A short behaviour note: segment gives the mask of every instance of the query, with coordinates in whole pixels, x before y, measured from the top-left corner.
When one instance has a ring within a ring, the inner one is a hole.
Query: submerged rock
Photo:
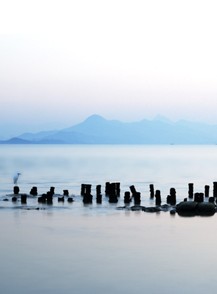
[[[133,211],[145,211],[146,207],[145,206],[135,205],[129,208]]]
[[[147,207],[142,211],[153,213],[160,212],[161,210],[161,208],[157,206],[155,207]]]

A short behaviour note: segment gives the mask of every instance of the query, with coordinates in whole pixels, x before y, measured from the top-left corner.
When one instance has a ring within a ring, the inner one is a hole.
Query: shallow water
[[[82,212],[79,216],[71,211],[13,211],[5,210],[0,213],[1,231],[2,237],[0,255],[1,264],[0,271],[0,285],[1,293],[112,293],[196,293],[214,293],[216,286],[216,270],[217,266],[216,247],[217,238],[215,232],[217,228],[216,217],[204,218],[197,217],[191,218],[172,217],[169,213],[153,214],[117,211],[112,214],[104,215],[95,215]]]
[[[93,145],[0,145],[0,195],[4,195],[12,192],[13,188],[12,175],[18,171],[22,173],[18,183],[22,193],[28,193],[32,186],[37,186],[39,193],[44,193],[52,186],[56,187],[56,193],[62,193],[63,189],[69,189],[71,194],[80,195],[80,187],[81,183],[87,183],[92,184],[93,194],[95,193],[95,186],[101,183],[103,191],[105,182],[121,182],[122,194],[129,189],[129,185],[135,185],[145,198],[149,198],[149,184],[154,184],[156,189],[161,190],[162,196],[165,200],[171,187],[177,188],[177,196],[182,199],[187,196],[189,182],[195,183],[195,192],[203,192],[206,184],[211,186],[211,191],[213,181],[217,181],[217,146],[133,146],[107,145],[105,146]]]
[[[195,182],[195,191],[203,191],[205,183],[211,185],[217,178],[217,146],[80,146],[0,146],[0,227],[1,239],[0,262],[0,293],[82,293],[116,293],[153,293],[214,293],[215,287],[217,264],[216,249],[217,237],[215,232],[217,228],[217,216],[184,218],[177,215],[173,216],[165,212],[150,214],[149,213],[117,210],[117,206],[123,204],[123,194],[133,183],[142,194],[143,203],[152,205],[149,199],[149,184],[154,183],[155,187],[161,189],[164,199],[171,187],[176,187],[178,199],[186,198],[188,182]],[[47,191],[50,186],[55,186],[58,194],[64,189],[69,189],[75,200],[73,204],[54,202],[53,206],[39,205],[36,199],[29,199],[27,206],[2,201],[13,189],[12,176],[14,171],[21,171],[19,182],[21,192],[28,192],[33,185],[37,186],[40,193]],[[121,181],[121,198],[117,205],[110,205],[105,196],[102,205],[95,204],[84,206],[80,196],[80,183],[87,183],[103,185],[107,181]],[[44,210],[26,210],[26,207],[37,207],[44,208]]]

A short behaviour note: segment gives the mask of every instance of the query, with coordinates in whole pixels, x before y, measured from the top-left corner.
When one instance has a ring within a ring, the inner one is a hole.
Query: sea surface
[[[215,293],[216,285],[217,259],[216,249],[217,243],[217,217],[183,217],[170,215],[169,212],[149,213],[138,211],[118,210],[117,207],[124,205],[123,200],[124,191],[129,191],[129,186],[134,185],[142,197],[142,205],[154,207],[154,200],[149,199],[149,185],[154,184],[155,189],[160,189],[164,204],[171,187],[176,188],[177,200],[180,201],[188,195],[188,183],[194,183],[194,192],[204,192],[204,185],[210,185],[210,193],[212,197],[213,182],[217,180],[217,146],[154,146],[78,145],[0,145],[0,231],[1,235],[0,250],[0,292],[9,294],[18,293],[72,293],[87,294],[94,293],[115,294],[148,293],[152,294],[165,293]],[[73,203],[60,203],[55,199],[53,205],[40,205],[35,198],[27,199],[27,204],[13,203],[10,198],[13,192],[13,175],[17,172],[22,172],[17,184],[21,193],[28,193],[33,186],[37,186],[39,194],[46,193],[53,185],[56,194],[63,195],[63,190],[68,189],[70,194],[74,199]],[[107,198],[104,194],[105,182],[121,182],[121,195],[118,204],[109,204]],[[84,205],[80,193],[81,183],[92,184],[93,204]],[[102,185],[103,201],[101,205],[95,203],[95,185]]]

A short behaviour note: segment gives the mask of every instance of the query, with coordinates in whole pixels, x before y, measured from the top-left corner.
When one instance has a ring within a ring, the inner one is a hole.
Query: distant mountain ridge
[[[137,122],[123,122],[116,120],[108,120],[98,115],[92,115],[82,122],[73,126],[61,130],[57,130],[34,133],[25,133],[17,137],[11,138],[10,140],[0,141],[0,144],[217,144],[217,125],[211,125],[203,123],[198,123],[181,120],[177,122],[173,122],[161,116],[158,116],[152,120],[145,119]]]

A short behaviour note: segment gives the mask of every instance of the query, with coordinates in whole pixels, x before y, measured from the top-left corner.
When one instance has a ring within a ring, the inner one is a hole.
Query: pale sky
[[[96,113],[108,119],[118,119],[124,121],[134,121],[146,118],[151,119],[159,114],[163,115],[175,121],[181,119],[204,121],[217,124],[217,7],[217,1],[184,0],[180,1],[171,0],[122,0],[88,0],[1,0],[0,9],[0,138],[20,134],[26,131],[34,131],[56,129],[67,127],[80,122],[90,115]]]

